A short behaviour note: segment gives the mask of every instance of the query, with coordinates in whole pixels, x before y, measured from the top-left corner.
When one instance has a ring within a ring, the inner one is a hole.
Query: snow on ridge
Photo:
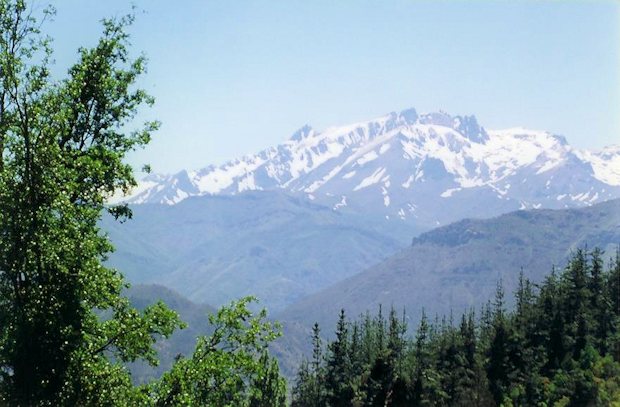
[[[156,202],[175,204],[190,196],[212,194],[233,194],[251,190],[285,189],[294,192],[304,192],[320,200],[330,196],[343,196],[356,192],[348,198],[351,202],[363,195],[381,193],[380,189],[367,187],[390,178],[400,187],[391,196],[383,195],[386,208],[392,202],[413,202],[416,188],[413,184],[434,182],[435,177],[448,177],[442,192],[438,192],[442,198],[454,198],[454,192],[467,188],[486,187],[507,199],[514,193],[498,186],[505,180],[526,170],[523,177],[532,179],[548,177],[548,172],[577,159],[590,165],[590,177],[612,187],[620,186],[620,145],[608,147],[599,151],[577,150],[568,145],[564,138],[547,132],[519,127],[496,130],[485,130],[474,121],[476,127],[460,128],[464,120],[442,113],[417,116],[415,110],[385,115],[375,120],[328,128],[320,133],[305,125],[281,145],[219,165],[206,167],[201,170],[170,175],[153,175],[144,180],[128,199],[134,203]],[[344,207],[340,202],[328,202],[335,210]],[[586,199],[604,199],[594,191]],[[423,165],[427,158],[434,160],[430,168]],[[110,201],[119,202],[124,198],[116,196]],[[569,191],[574,196],[587,191],[576,191]],[[465,122],[471,123],[471,118],[464,117]],[[533,202],[517,197],[517,201]]]
[[[374,151],[374,149],[396,136],[400,132],[396,131],[389,131],[382,135],[366,142],[367,143],[361,145],[348,157],[340,164],[335,167],[325,176],[321,179],[314,181],[311,185],[304,189],[305,192],[311,193],[315,191],[333,178],[345,168],[349,167],[354,164],[362,165],[368,162],[374,160],[374,158],[371,160],[372,154],[364,159],[364,157]]]
[[[457,192],[461,190],[461,188],[450,188],[441,193],[440,196],[443,198],[447,198],[451,197],[454,192]]]
[[[339,208],[346,207],[347,205],[346,195],[345,197],[344,194],[341,198],[340,202],[336,203],[333,207],[333,210],[338,210]]]
[[[591,165],[594,172],[594,177],[603,183],[614,186],[620,186],[620,145],[611,145],[613,146],[608,146],[598,151],[579,150],[575,150],[576,156]]]

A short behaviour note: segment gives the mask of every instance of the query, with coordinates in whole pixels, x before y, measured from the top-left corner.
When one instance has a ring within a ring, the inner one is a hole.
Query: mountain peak
[[[614,147],[598,152],[573,149],[562,137],[546,132],[520,128],[486,131],[473,115],[454,116],[442,111],[420,114],[410,108],[371,120],[327,129],[319,133],[307,124],[301,127],[284,143],[255,154],[190,173],[182,173],[171,176],[150,176],[129,200],[134,203],[155,202],[174,204],[190,196],[211,194],[234,195],[249,190],[284,191],[306,197],[318,204],[340,211],[372,211],[387,219],[398,219],[430,224],[443,223],[460,214],[468,214],[466,201],[478,208],[514,209],[536,207],[564,207],[588,204],[620,196],[620,156]],[[435,213],[438,205],[445,209],[440,213]]]
[[[418,120],[419,116],[417,112],[414,108],[411,108],[403,110],[398,114],[398,119],[399,119],[403,122],[409,125],[415,124]]]
[[[489,136],[484,128],[478,124],[476,117],[474,115],[466,116],[458,116],[454,117],[452,127],[468,138],[470,140],[475,142],[482,143],[486,142],[489,138]]]
[[[434,125],[448,127],[452,127],[454,119],[450,115],[443,111],[438,112],[432,112],[424,114],[419,117],[419,123],[427,125]]]
[[[314,129],[310,126],[310,125],[306,124],[300,128],[296,131],[293,134],[290,138],[290,140],[295,141],[299,141],[306,138],[313,136],[315,133]]]

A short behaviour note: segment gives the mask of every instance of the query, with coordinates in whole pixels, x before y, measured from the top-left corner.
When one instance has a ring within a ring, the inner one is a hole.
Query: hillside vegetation
[[[293,389],[293,406],[548,406],[589,406],[618,405],[620,401],[620,262],[619,250],[609,269],[604,270],[601,250],[595,249],[591,251],[577,250],[564,271],[554,271],[539,285],[535,285],[521,274],[515,294],[515,308],[507,312],[503,288],[499,284],[494,299],[477,314],[471,311],[454,321],[452,315],[431,322],[424,314],[413,337],[407,337],[407,319],[393,309],[385,316],[381,310],[373,318],[369,314],[351,323],[341,311],[333,340],[323,347],[318,324],[314,328],[312,357],[301,365]]]

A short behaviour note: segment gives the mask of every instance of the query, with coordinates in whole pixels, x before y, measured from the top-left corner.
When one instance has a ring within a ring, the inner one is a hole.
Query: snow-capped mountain
[[[213,194],[233,195],[248,190],[284,190],[330,207],[337,211],[350,211],[432,226],[464,217],[497,214],[516,209],[545,207],[558,208],[587,205],[620,196],[620,145],[612,146],[597,152],[572,148],[563,137],[546,132],[515,128],[493,131],[482,128],[474,116],[451,116],[442,112],[419,115],[413,108],[366,122],[331,128],[318,132],[306,124],[281,145],[217,166],[209,166],[197,171],[185,171],[172,175],[152,175],[144,179],[127,201],[134,203],[154,203],[175,204],[190,196]]]

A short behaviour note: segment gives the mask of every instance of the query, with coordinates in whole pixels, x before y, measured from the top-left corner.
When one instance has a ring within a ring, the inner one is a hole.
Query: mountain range
[[[341,213],[309,201],[288,195],[281,191],[248,191],[234,196],[225,195],[193,197],[175,205],[145,204],[133,206],[133,220],[121,224],[108,217],[104,219],[102,226],[108,233],[117,250],[110,255],[108,263],[122,271],[131,283],[156,283],[172,288],[193,301],[218,306],[245,295],[256,295],[270,311],[275,312],[299,299],[348,277],[385,258],[408,244],[415,230],[402,224],[399,228],[357,216]]]
[[[466,218],[487,218],[521,209],[582,207],[620,197],[620,144],[595,151],[572,148],[563,136],[525,129],[485,130],[474,116],[452,116],[442,112],[422,114],[410,109],[369,121],[317,131],[306,125],[281,145],[216,166],[211,165],[197,171],[182,171],[173,175],[152,174],[140,182],[135,191],[123,199],[131,204],[135,219],[122,225],[105,218],[102,224],[118,250],[108,260],[135,283],[154,283],[169,286],[193,301],[217,306],[249,293],[258,296],[271,311],[278,312],[385,259],[407,246],[420,233]]]
[[[386,312],[391,305],[399,311],[406,308],[408,324],[414,330],[423,308],[429,317],[453,314],[456,320],[463,311],[479,307],[493,298],[498,283],[502,283],[509,306],[521,272],[534,282],[539,282],[556,267],[564,267],[572,251],[585,247],[600,247],[606,251],[605,261],[614,255],[620,243],[620,200],[612,200],[584,208],[556,210],[526,210],[513,212],[489,219],[467,219],[423,233],[413,240],[409,246],[380,262],[295,302],[279,312],[270,312],[270,316],[282,322],[284,334],[271,348],[278,357],[283,371],[290,377],[294,374],[301,359],[311,351],[310,340],[311,328],[314,322],[319,322],[324,336],[332,336],[340,309],[344,309],[349,318],[355,318],[366,311],[375,312],[381,304]],[[161,299],[177,310],[189,325],[187,329],[176,333],[172,338],[158,344],[163,367],[154,369],[138,363],[132,366],[138,381],[158,375],[162,369],[170,364],[177,353],[188,354],[193,350],[195,336],[210,333],[206,315],[214,309],[206,305],[197,305],[169,289],[155,285],[136,285],[127,293],[133,304],[140,308]]]
[[[620,243],[620,198],[583,208],[560,210],[525,210],[513,212],[489,219],[466,219],[426,232],[415,238],[410,246],[357,274],[297,302],[278,314],[278,318],[287,321],[316,321],[328,327],[334,326],[340,309],[345,309],[349,315],[356,316],[381,305],[408,309],[412,319],[416,321],[423,306],[432,315],[461,314],[473,306],[478,307],[493,297],[499,282],[510,298],[517,287],[520,271],[536,284],[555,267],[564,267],[572,251],[581,248],[598,247],[606,251],[605,261],[613,256]]]
[[[411,245],[385,260],[355,275],[299,301],[276,314],[275,318],[283,323],[285,335],[273,346],[286,372],[294,372],[303,356],[309,357],[311,351],[310,340],[312,325],[317,321],[324,336],[333,337],[339,312],[342,308],[350,320],[367,312],[376,313],[381,305],[386,314],[392,306],[400,313],[406,311],[406,320],[411,330],[415,330],[423,311],[431,319],[453,316],[456,322],[462,313],[474,308],[478,313],[485,303],[493,300],[498,284],[504,289],[507,306],[511,307],[521,272],[535,284],[541,282],[553,269],[565,267],[572,252],[577,249],[598,247],[605,250],[604,259],[607,263],[616,254],[620,254],[620,200],[612,200],[584,208],[557,210],[528,210],[512,212],[492,219],[466,219],[422,234],[413,240]]]
[[[474,116],[452,116],[443,112],[418,114],[415,109],[409,109],[365,122],[329,128],[319,132],[306,124],[282,144],[217,166],[211,165],[196,171],[182,171],[173,175],[152,174],[144,179],[136,190],[126,200],[132,203],[157,203],[173,205],[193,196],[216,195],[235,195],[248,191],[282,191],[343,213],[363,214],[377,219],[398,220],[423,231],[467,217],[487,217],[519,209],[538,208],[563,208],[587,205],[620,197],[620,145],[610,146],[598,151],[590,151],[571,147],[563,136],[521,128],[485,130]]]

